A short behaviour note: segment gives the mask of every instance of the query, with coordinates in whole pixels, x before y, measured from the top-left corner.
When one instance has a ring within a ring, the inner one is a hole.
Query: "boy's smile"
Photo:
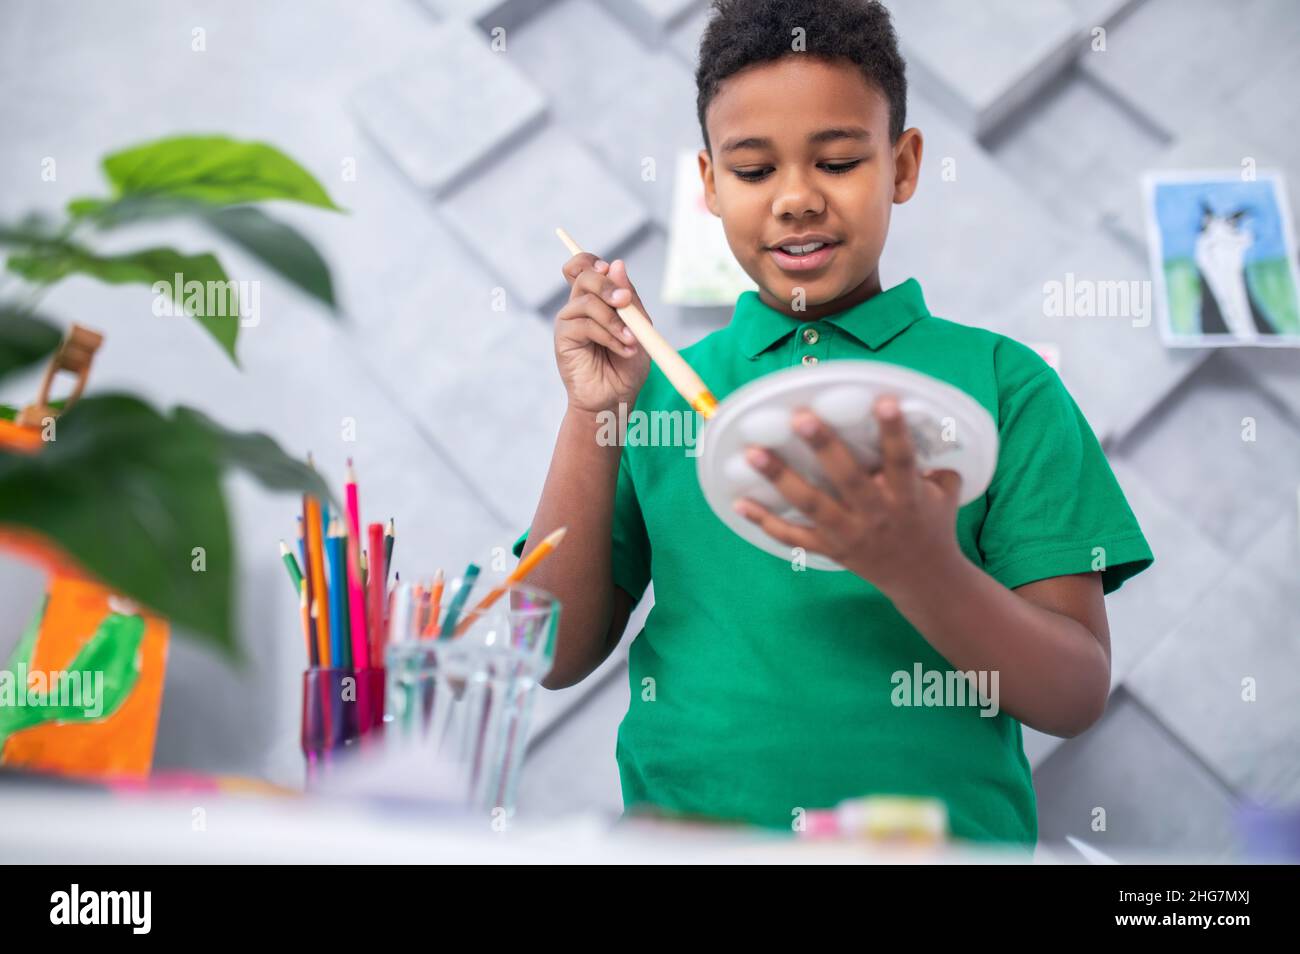
[[[730,248],[743,268],[758,285],[761,301],[786,314],[808,321],[843,311],[881,291],[878,267],[893,204],[906,201],[915,190],[922,149],[920,130],[909,129],[892,145],[889,138],[890,111],[887,99],[854,65],[799,53],[751,66],[724,81],[708,109],[707,124],[714,155],[702,149],[699,158],[708,207],[721,218]]]

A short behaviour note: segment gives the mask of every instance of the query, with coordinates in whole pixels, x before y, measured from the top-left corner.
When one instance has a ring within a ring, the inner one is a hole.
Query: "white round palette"
[[[871,410],[877,398],[888,393],[897,397],[916,449],[919,470],[950,469],[961,475],[960,503],[964,505],[982,496],[993,476],[998,454],[998,431],[990,414],[964,391],[921,373],[886,362],[863,360],[839,360],[783,370],[752,381],[722,400],[702,431],[696,472],[705,498],[716,515],[738,535],[763,550],[788,561],[792,548],[774,539],[733,509],[734,500],[747,496],[788,522],[808,525],[812,522],[781,495],[771,482],[748,463],[744,452],[751,443],[771,449],[813,485],[833,494],[833,488],[812,449],[790,426],[795,409],[807,406],[844,439],[864,466],[874,469],[880,465],[878,425]],[[843,570],[842,566],[822,554],[807,553],[806,567],[824,570]]]

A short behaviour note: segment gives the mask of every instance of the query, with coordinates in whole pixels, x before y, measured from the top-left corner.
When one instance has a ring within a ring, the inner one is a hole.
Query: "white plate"
[[[962,506],[982,496],[993,476],[998,454],[998,431],[990,414],[964,391],[924,374],[886,362],[863,360],[838,360],[780,371],[750,382],[721,401],[714,416],[704,425],[696,471],[704,496],[717,516],[743,539],[784,560],[792,559],[791,547],[768,536],[756,525],[733,510],[733,501],[748,496],[789,522],[809,523],[743,455],[749,443],[769,447],[807,480],[826,491],[832,489],[811,449],[789,426],[794,409],[808,406],[844,438],[865,466],[879,466],[878,429],[871,409],[879,395],[895,394],[911,431],[920,469],[952,469],[962,476],[960,499]],[[805,564],[813,569],[842,570],[840,565],[824,555],[808,553]]]

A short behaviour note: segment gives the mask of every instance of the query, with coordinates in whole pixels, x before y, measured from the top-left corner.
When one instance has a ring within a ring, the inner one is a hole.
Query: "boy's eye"
[[[818,167],[832,174],[839,175],[845,174],[858,166],[862,160],[854,160],[849,162],[837,163],[820,163]],[[737,169],[733,170],[736,176],[745,181],[753,182],[760,181],[771,171],[770,167],[758,169]]]
[[[861,159],[848,162],[842,163],[826,163],[822,164],[823,168],[834,174],[843,174],[848,172],[860,165]]]

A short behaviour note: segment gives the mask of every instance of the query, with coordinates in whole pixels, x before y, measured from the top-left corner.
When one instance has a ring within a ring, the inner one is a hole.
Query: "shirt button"
[[[802,363],[805,365],[813,365],[817,363],[819,359],[814,355],[806,354],[802,358]]]
[[[803,340],[809,344],[815,344],[819,339],[819,332],[814,328],[806,328],[803,332]]]

